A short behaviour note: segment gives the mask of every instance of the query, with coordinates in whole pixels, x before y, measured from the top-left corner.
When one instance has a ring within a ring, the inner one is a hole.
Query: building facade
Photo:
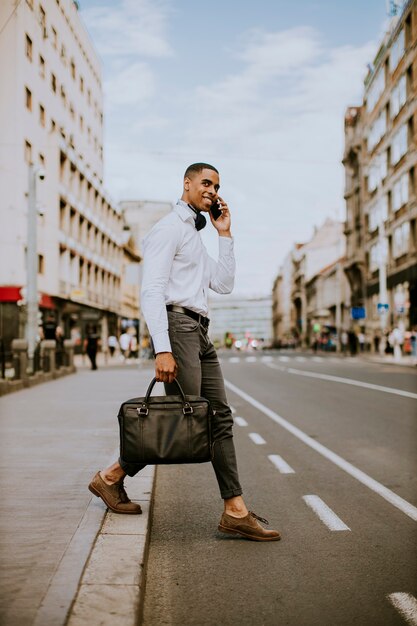
[[[274,344],[278,346],[308,345],[311,341],[313,325],[331,329],[332,334],[338,333],[345,322],[346,294],[347,282],[340,269],[345,252],[345,238],[343,234],[344,223],[328,218],[321,226],[316,228],[312,238],[308,242],[295,244],[286,258],[274,283],[272,298],[273,316]]]
[[[224,295],[219,297],[211,296],[209,300],[209,310],[210,324],[209,333],[212,340],[224,344],[227,332],[235,339],[246,343],[254,340],[261,343],[269,344],[272,339],[272,297],[255,297],[247,298],[229,295]]]
[[[346,183],[345,191],[347,251],[345,269],[351,288],[351,306],[366,308],[366,317],[360,322],[373,338],[398,325],[406,330],[417,326],[417,208],[416,185],[417,143],[417,0],[404,2],[398,15],[392,18],[388,32],[382,42],[365,81],[364,97],[361,106],[348,108],[345,119],[345,150],[344,159]],[[390,308],[385,316],[385,304]]]
[[[123,251],[122,231],[123,223],[121,212],[111,200],[103,187],[103,99],[100,61],[78,13],[76,1],[70,0],[57,0],[53,2],[27,0],[17,3],[12,0],[4,0],[0,5],[0,23],[5,24],[0,41],[0,71],[2,87],[0,98],[0,220],[0,300],[2,327],[0,331],[6,340],[22,335],[25,324],[25,294],[27,279],[26,261],[28,209],[29,165],[40,167],[44,172],[44,181],[37,180],[37,232],[38,264],[37,283],[40,311],[54,314],[57,322],[65,328],[66,336],[71,336],[81,344],[87,323],[104,327],[115,326],[119,309],[121,270]]]

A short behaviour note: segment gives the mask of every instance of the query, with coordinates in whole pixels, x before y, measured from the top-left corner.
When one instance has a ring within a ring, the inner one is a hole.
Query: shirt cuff
[[[220,254],[225,254],[229,253],[234,250],[233,249],[233,244],[234,242],[233,237],[224,237],[220,236],[219,239],[219,250]]]
[[[162,352],[172,352],[171,344],[170,343],[168,331],[164,331],[152,336],[152,339],[154,347],[155,354]]]

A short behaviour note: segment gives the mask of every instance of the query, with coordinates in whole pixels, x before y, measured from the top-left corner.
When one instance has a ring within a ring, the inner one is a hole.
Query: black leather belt
[[[187,308],[177,305],[171,304],[166,305],[167,310],[175,312],[182,313],[194,319],[200,323],[204,328],[208,328],[210,322],[209,318],[201,315]]]

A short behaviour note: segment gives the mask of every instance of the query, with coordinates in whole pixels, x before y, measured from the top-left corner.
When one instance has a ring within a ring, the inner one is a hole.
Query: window
[[[32,63],[33,48],[32,41],[30,37],[26,34],[26,41],[25,48],[26,56]]]
[[[393,89],[391,95],[390,103],[390,107],[391,119],[395,118],[398,114],[403,106],[406,102],[407,97],[406,80],[406,75],[404,74],[399,80]]]
[[[387,175],[387,151],[384,152],[374,157],[369,165],[368,174],[368,191],[373,192],[380,184],[384,180]]]
[[[41,26],[43,31],[46,29],[46,14],[42,6],[43,5],[39,5],[39,22]]]
[[[366,98],[367,111],[371,112],[374,108],[385,87],[385,78],[384,69],[382,66],[378,71],[374,77],[369,88]]]
[[[45,109],[40,103],[39,108],[39,119],[40,123],[44,128],[46,124],[46,120]]]
[[[44,78],[45,78],[45,62],[44,58],[40,55],[39,56],[39,72],[41,77]]]
[[[372,151],[373,149],[379,142],[386,132],[386,113],[384,109],[376,119],[372,125],[369,132],[368,139],[368,150]]]
[[[45,265],[44,261],[44,257],[42,254],[38,254],[38,274],[44,274]]]
[[[388,256],[388,243],[386,237],[381,245],[379,241],[372,245],[370,249],[369,264],[369,268],[371,272],[375,271],[379,268],[379,264],[381,260],[387,260]]]
[[[74,80],[76,79],[76,69],[74,60],[71,60],[71,65],[70,63],[71,69],[71,75]]]
[[[52,39],[52,44],[55,49],[57,49],[58,43],[57,31],[56,30],[54,27],[51,27]]]
[[[386,220],[388,216],[388,199],[386,194],[377,201],[371,205],[369,209],[368,228],[369,232],[373,232],[377,228],[381,222]]]
[[[393,235],[393,248],[392,250],[394,258],[397,258],[407,253],[409,248],[410,226],[410,222],[404,222],[403,224],[395,229]]]
[[[31,164],[32,162],[32,147],[30,143],[26,140],[25,142],[24,153],[25,162],[28,164]]]
[[[389,59],[390,71],[393,72],[396,68],[400,60],[403,56],[405,51],[405,44],[404,29],[402,29],[398,35],[394,43],[392,44],[390,57]]]
[[[392,207],[394,211],[399,210],[402,206],[408,202],[409,196],[409,188],[408,181],[409,177],[408,173],[405,173],[394,183],[392,193]]]
[[[402,157],[407,151],[407,124],[403,124],[394,136],[392,141],[391,148],[391,161],[393,165],[399,162]]]
[[[57,84],[56,77],[52,72],[51,74],[51,87],[53,92],[56,93],[57,89]]]
[[[25,100],[26,108],[31,111],[32,111],[32,94],[30,90],[26,87],[25,90]]]

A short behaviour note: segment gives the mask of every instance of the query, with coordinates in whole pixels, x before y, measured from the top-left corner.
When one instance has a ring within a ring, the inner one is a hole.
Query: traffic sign
[[[366,318],[366,311],[365,307],[351,307],[351,317],[353,320],[364,319]]]
[[[378,303],[377,306],[377,310],[378,314],[382,314],[389,311],[389,304],[383,303]]]

